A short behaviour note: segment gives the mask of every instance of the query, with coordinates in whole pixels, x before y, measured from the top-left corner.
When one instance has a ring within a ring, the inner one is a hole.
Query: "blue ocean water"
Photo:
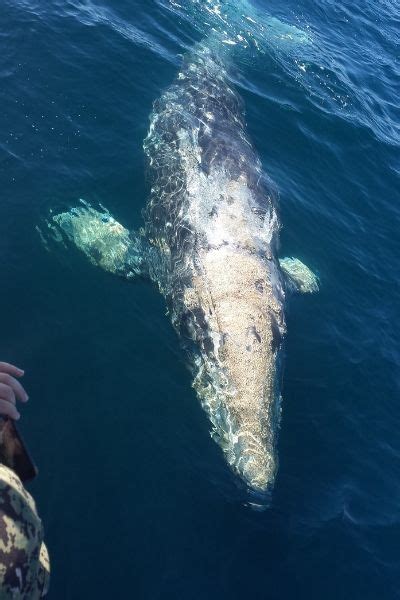
[[[399,309],[400,145],[399,75],[400,11],[396,0],[359,1],[305,0],[236,2],[205,0],[62,0],[3,0],[0,7],[0,185],[1,358],[25,367],[25,383],[31,398],[20,425],[40,468],[40,476],[31,487],[44,522],[53,567],[50,598],[231,599],[394,599],[400,597],[400,502]],[[139,227],[148,192],[142,146],[153,102],[176,75],[182,56],[196,41],[216,32],[231,51],[235,86],[245,102],[248,128],[266,171],[280,190],[281,254],[298,256],[318,273],[322,287],[318,295],[293,298],[289,305],[281,429],[279,443],[280,467],[270,509],[258,513],[245,506],[217,446],[210,440],[208,422],[195,397],[178,340],[166,317],[162,297],[146,282],[129,283],[94,268],[74,249],[46,250],[35,227],[43,227],[49,212],[73,207],[80,198],[104,204],[126,227]]]

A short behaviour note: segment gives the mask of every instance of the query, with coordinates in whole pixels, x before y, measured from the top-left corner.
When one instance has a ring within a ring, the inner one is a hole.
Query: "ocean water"
[[[400,560],[400,350],[400,264],[400,142],[399,77],[400,9],[397,0],[325,0],[233,2],[212,0],[2,0],[0,7],[0,184],[1,357],[26,369],[25,384],[31,398],[20,425],[41,471],[31,488],[43,519],[52,562],[51,599],[114,598],[163,599],[388,599],[399,598]],[[279,440],[280,467],[270,508],[260,513],[246,507],[218,448],[210,438],[208,422],[196,399],[183,356],[160,295],[146,282],[130,283],[94,268],[77,250],[44,246],[36,228],[43,228],[50,211],[66,210],[82,199],[105,205],[127,228],[139,227],[148,192],[142,143],[147,131],[152,104],[174,78],[182,57],[197,40],[217,35],[233,63],[232,78],[245,103],[248,128],[266,171],[280,191],[281,254],[298,256],[318,273],[322,287],[317,295],[293,297],[289,303],[281,430]]]

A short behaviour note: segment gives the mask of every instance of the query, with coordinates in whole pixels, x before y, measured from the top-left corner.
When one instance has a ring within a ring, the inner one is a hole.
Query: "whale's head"
[[[272,492],[278,467],[277,442],[281,408],[280,382],[281,378],[281,350],[277,348],[274,352],[264,351],[258,333],[245,331],[246,343],[243,349],[237,336],[225,332],[215,362],[209,355],[200,359],[201,364],[194,382],[194,386],[212,422],[212,437],[221,447],[228,463],[233,470],[250,490],[262,494]]]
[[[231,251],[228,247],[209,251],[203,258],[203,275],[194,280],[186,305],[191,308],[193,334],[201,351],[197,358],[194,386],[202,403],[212,422],[212,436],[220,445],[230,466],[250,490],[262,493],[269,492],[273,486],[277,470],[277,433],[279,426],[282,340],[285,330],[283,311],[283,295],[279,286],[277,267],[273,261],[263,260],[251,253]]]

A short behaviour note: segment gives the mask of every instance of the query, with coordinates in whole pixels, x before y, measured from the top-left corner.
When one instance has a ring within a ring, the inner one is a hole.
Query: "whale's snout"
[[[268,449],[264,443],[255,444],[253,440],[248,440],[243,435],[237,445],[237,459],[234,465],[235,470],[247,487],[256,492],[263,494],[271,491],[273,487],[277,471],[277,457],[276,452],[272,449]]]

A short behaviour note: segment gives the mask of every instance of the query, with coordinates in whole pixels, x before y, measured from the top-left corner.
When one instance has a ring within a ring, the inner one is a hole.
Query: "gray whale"
[[[52,217],[52,223],[80,248],[92,262],[111,272],[127,277],[147,276],[154,282],[165,298],[171,320],[186,350],[196,393],[211,422],[211,434],[223,451],[227,462],[250,490],[263,493],[272,489],[277,471],[277,434],[280,420],[282,355],[285,332],[285,299],[290,288],[312,293],[318,289],[317,278],[300,260],[290,258],[279,261],[277,253],[279,224],[273,187],[263,172],[260,161],[246,131],[243,103],[231,84],[225,68],[218,56],[205,46],[200,45],[185,58],[175,81],[154,104],[149,131],[144,143],[151,179],[150,197],[144,212],[144,228],[137,233],[130,232],[113,218],[106,209],[96,210],[87,203]]]

